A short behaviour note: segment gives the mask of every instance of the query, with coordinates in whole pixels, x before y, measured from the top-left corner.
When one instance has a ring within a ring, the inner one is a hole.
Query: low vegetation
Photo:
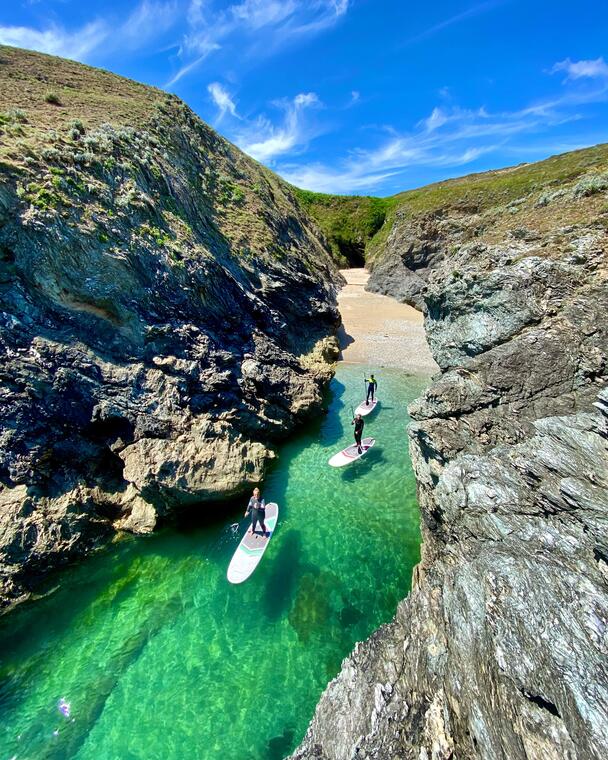
[[[45,102],[54,105],[61,106],[62,104],[60,97],[56,93],[52,92],[46,93],[44,98]]]
[[[294,192],[300,203],[318,223],[326,237],[335,261],[341,266],[364,266],[366,247],[383,226],[389,210],[394,203],[394,199],[365,196],[343,196],[318,193],[294,188]]]

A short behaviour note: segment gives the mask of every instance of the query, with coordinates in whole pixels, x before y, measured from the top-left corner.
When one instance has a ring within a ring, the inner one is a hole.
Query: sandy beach
[[[338,334],[341,348],[341,361],[381,367],[394,367],[401,368],[412,374],[430,375],[437,372],[438,368],[429,351],[424,331],[422,314],[413,308],[386,296],[370,293],[364,290],[370,273],[363,269],[347,269],[341,271],[347,283],[340,292],[338,301],[343,323]]]

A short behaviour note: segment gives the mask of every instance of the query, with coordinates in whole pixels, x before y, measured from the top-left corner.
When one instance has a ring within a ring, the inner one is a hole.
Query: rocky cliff
[[[38,575],[112,535],[117,528],[146,533],[176,506],[228,497],[261,479],[274,442],[320,406],[322,386],[329,379],[336,350],[331,336],[338,321],[334,285],[340,280],[318,230],[302,210],[289,187],[207,127],[177,98],[105,72],[47,56],[1,47],[0,64],[0,603],[26,595]]]
[[[370,287],[423,307],[429,344],[441,371],[423,397],[411,407],[410,450],[417,475],[424,548],[410,595],[400,605],[394,620],[357,647],[324,693],[302,745],[292,758],[447,760],[451,758],[521,759],[604,758],[608,751],[608,265],[608,160],[605,146],[536,165],[460,181],[413,194],[395,212],[370,278]]]

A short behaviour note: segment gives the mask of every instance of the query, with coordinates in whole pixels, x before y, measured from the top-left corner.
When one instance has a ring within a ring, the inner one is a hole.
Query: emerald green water
[[[330,455],[351,442],[350,405],[358,403],[364,390],[362,366],[341,365],[330,389],[329,412],[280,449],[280,457],[263,486],[263,496],[280,504],[279,526],[259,567],[246,584],[231,587],[224,574],[239,539],[229,525],[243,516],[240,505],[227,514],[225,504],[211,523],[209,505],[200,507],[205,516],[147,538],[125,540],[58,576],[61,586],[40,601],[21,608],[0,621],[0,759],[147,760],[270,760],[286,756],[301,739],[319,696],[353,646],[394,615],[396,605],[409,589],[412,568],[418,559],[420,542],[414,480],[407,451],[407,403],[421,393],[427,381],[384,369],[378,376],[381,407],[366,425],[365,434],[377,437],[377,445],[365,458],[339,471],[326,465]],[[61,697],[71,704],[68,719],[57,708]]]

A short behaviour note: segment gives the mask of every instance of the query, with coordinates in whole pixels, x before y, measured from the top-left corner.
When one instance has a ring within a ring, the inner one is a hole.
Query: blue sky
[[[177,93],[204,119],[239,146],[296,185],[320,191],[385,195],[448,177],[535,160],[560,152],[608,140],[608,2],[601,0],[441,0],[414,3],[401,0],[93,0],[15,0],[0,7],[0,42],[73,58]]]

